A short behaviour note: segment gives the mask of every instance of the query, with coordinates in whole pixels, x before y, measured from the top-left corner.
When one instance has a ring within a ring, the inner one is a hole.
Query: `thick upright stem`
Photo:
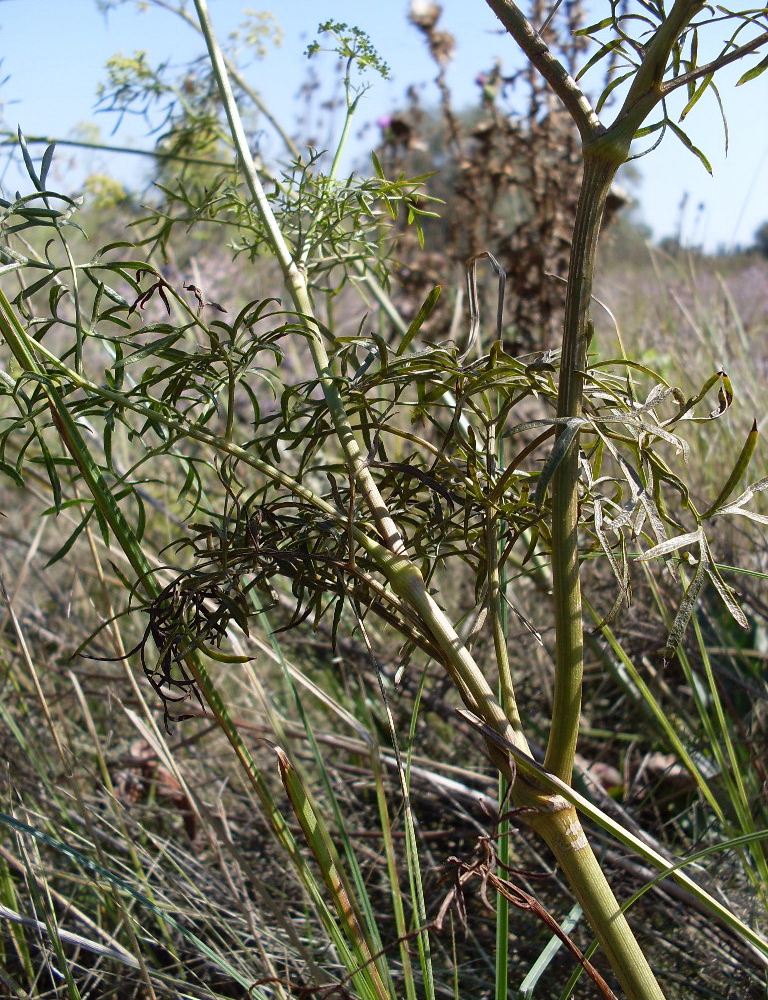
[[[543,813],[529,821],[553,852],[577,899],[588,916],[603,951],[629,1000],[665,1000],[664,995],[629,925],[585,836],[575,810],[555,796],[547,801],[554,809],[549,813]]]
[[[578,733],[583,669],[583,633],[578,544],[578,434],[554,474],[552,488],[552,564],[556,635],[556,665],[552,722],[544,766],[566,782],[570,782]],[[589,340],[589,312],[595,256],[605,200],[619,163],[587,154],[572,244],[558,400],[558,416],[567,418],[581,416],[584,380]]]
[[[578,539],[578,500],[579,462],[578,434],[554,474],[552,488],[552,570],[556,633],[556,666],[551,727],[544,766],[566,783],[570,783],[578,733],[582,690],[584,649]],[[528,821],[552,849],[628,998],[635,1000],[663,1000],[663,994],[586,839],[575,811],[557,796],[549,796]],[[595,257],[605,201],[613,179],[627,152],[614,144],[600,144],[599,148],[585,148],[585,165],[573,236],[565,317],[557,416],[567,418],[581,416],[590,329],[589,313]]]

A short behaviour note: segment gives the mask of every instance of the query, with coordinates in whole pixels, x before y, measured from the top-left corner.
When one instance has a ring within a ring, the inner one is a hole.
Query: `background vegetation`
[[[588,952],[594,937],[553,858],[512,806],[430,638],[376,576],[375,558],[352,542],[353,527],[371,528],[338,448],[300,315],[291,307],[262,221],[235,172],[214,71],[203,61],[170,77],[134,59],[110,63],[101,100],[121,114],[148,103],[165,112],[152,193],[140,197],[90,177],[82,203],[48,188],[52,156],[20,143],[30,185],[3,205],[4,341],[2,420],[2,585],[0,835],[0,993],[15,997],[584,997],[610,994],[579,967],[573,948]],[[280,162],[255,166],[275,179],[268,197],[302,263],[352,424],[431,590],[489,678],[500,658],[497,622],[534,755],[548,742],[555,657],[547,526],[530,511],[547,500],[567,261],[580,171],[578,136],[534,72],[481,71],[475,108],[455,108],[442,73],[454,45],[432,4],[417,5],[411,18],[435,64],[440,103],[423,108],[413,94],[381,124],[372,163],[346,179],[337,165],[366,82],[386,70],[364,34],[330,23],[317,42],[340,53],[340,106],[344,129],[325,153],[288,127]],[[589,623],[575,786],[597,809],[687,872],[736,918],[730,923],[591,822],[590,838],[630,917],[667,997],[766,997],[766,857],[768,736],[765,457],[755,438],[765,421],[767,274],[762,226],[753,252],[717,259],[675,243],[653,247],[615,193],[597,265],[589,405],[634,408],[659,431],[653,501],[678,533],[692,532],[691,511],[723,511],[707,523],[707,549],[694,539],[642,560],[658,544],[644,521],[617,522],[646,487],[621,465],[623,444],[643,452],[645,427],[606,431],[598,464],[582,463],[582,570]],[[568,3],[549,45],[573,69],[587,50],[581,5]],[[252,146],[269,121],[266,103],[230,68]],[[187,663],[205,656],[215,696]],[[44,359],[25,366],[22,327]],[[497,316],[498,270],[506,274],[506,311]],[[495,486],[498,516],[489,535],[486,499]],[[620,987],[598,952],[605,989]],[[707,552],[708,587],[694,587]],[[490,379],[489,356],[505,375]]]

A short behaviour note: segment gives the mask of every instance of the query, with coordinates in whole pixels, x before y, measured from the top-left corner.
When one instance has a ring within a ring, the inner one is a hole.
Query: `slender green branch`
[[[522,740],[527,750],[527,743],[523,735],[522,722],[516,700],[507,644],[503,603],[504,599],[499,570],[499,546],[497,524],[489,512],[486,530],[486,555],[488,566],[488,600],[495,654],[499,673],[500,701],[512,725],[522,735]]]
[[[656,30],[631,84],[616,121],[631,115],[633,120],[639,117],[642,122],[650,111],[663,95],[662,86],[670,55],[676,43],[691,21],[705,6],[704,0],[675,0],[673,7]]]
[[[211,166],[229,169],[234,169],[231,164],[219,160],[187,156],[175,153],[168,153],[158,150],[146,150],[117,145],[79,140],[75,140],[45,136],[23,136],[27,145],[52,145],[132,155],[149,158],[154,160],[178,162],[190,165],[201,166]],[[18,146],[18,137],[16,133],[8,132],[0,132],[0,146]]]
[[[507,645],[508,639],[508,617],[506,603],[506,574],[501,571],[503,552],[499,537],[499,523],[493,516],[493,510],[487,513],[486,539],[489,607],[499,676],[498,695],[500,703],[515,728],[523,732],[516,699]],[[509,936],[509,921],[510,903],[504,892],[496,891],[495,1000],[506,1000],[508,993],[510,941]],[[502,772],[498,773],[498,798],[501,814],[497,830],[498,871],[502,879],[511,862],[510,821],[501,805],[507,801],[511,786]],[[495,444],[495,430],[492,426],[488,447],[489,453],[493,442],[494,461],[503,467],[504,459],[504,442],[502,438]]]
[[[205,0],[194,0],[240,160],[249,188],[268,231],[271,244],[308,335],[310,349],[336,431],[352,475],[365,498],[382,535],[385,548],[361,533],[358,539],[384,572],[390,585],[419,615],[441,650],[447,667],[460,689],[481,716],[517,745],[522,737],[511,726],[482,672],[457,635],[450,621],[428,592],[420,572],[405,555],[405,546],[361,453],[330,372],[330,363],[315,322],[304,276],[291,255],[252,162],[242,126],[218,45],[210,21]]]
[[[666,96],[674,90],[714,73],[726,66],[756,51],[768,42],[768,32],[764,32],[750,41],[705,64],[662,84],[661,87],[662,95]]]
[[[336,178],[345,146],[348,138],[352,120],[359,101],[360,95],[352,100],[351,93],[351,86],[350,75],[353,61],[350,57],[347,62],[344,80],[345,96],[345,115],[344,120],[331,167],[328,174],[328,178],[331,182]]]
[[[352,58],[350,57],[347,62],[344,81],[345,93],[345,115],[340,137],[338,142],[330,169],[327,175],[326,180],[331,189],[329,193],[333,198],[333,186],[337,176],[343,153],[349,134],[353,117],[359,98],[352,100],[351,95],[351,88],[350,77]],[[302,273],[306,267],[313,245],[313,237],[320,220],[316,218],[311,221],[303,238],[303,247],[296,261]],[[364,266],[358,261],[362,268],[364,274]]]

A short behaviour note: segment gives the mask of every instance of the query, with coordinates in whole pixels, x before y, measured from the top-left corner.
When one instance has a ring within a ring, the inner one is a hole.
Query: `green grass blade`
[[[540,979],[545,973],[558,952],[563,946],[562,940],[554,934],[525,977],[519,988],[519,1000],[528,1000],[533,997]],[[569,935],[577,925],[582,915],[582,907],[576,902],[560,926],[564,934]]]

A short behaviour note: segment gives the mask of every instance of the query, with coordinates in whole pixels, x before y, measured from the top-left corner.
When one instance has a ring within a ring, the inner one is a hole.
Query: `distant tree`
[[[755,245],[756,250],[765,257],[768,257],[768,221],[765,221],[759,226],[754,235]]]
[[[664,236],[659,242],[658,245],[661,250],[667,254],[674,257],[681,253],[683,248],[677,236]]]

